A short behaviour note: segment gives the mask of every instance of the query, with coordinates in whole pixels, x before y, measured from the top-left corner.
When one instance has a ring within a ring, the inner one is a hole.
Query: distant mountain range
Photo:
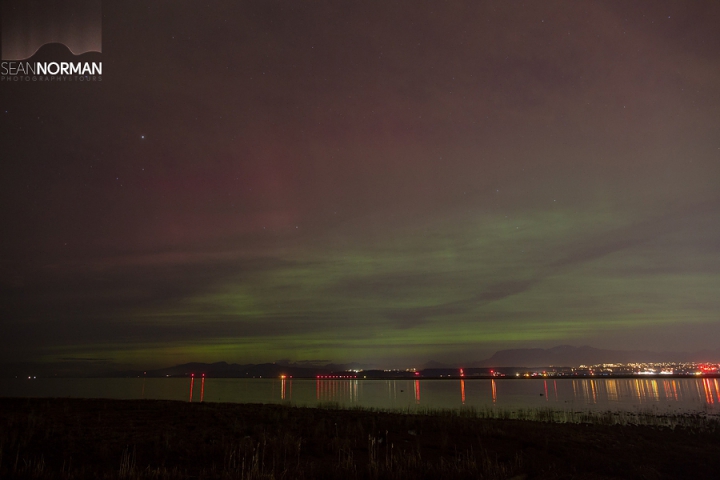
[[[546,349],[536,348],[500,350],[489,358],[478,362],[470,362],[464,367],[471,368],[516,367],[573,367],[603,363],[681,362],[720,362],[720,351],[702,351],[693,353],[609,350],[595,348],[588,346],[577,347],[564,345]],[[300,377],[313,377],[317,375],[329,375],[353,369],[364,369],[364,374],[383,375],[382,370],[368,370],[367,366],[356,364],[330,364],[319,366],[310,366],[287,363],[274,363],[242,365],[219,362],[210,364],[200,363],[190,363],[146,372],[150,376],[180,376],[192,373],[198,375],[203,373],[215,377],[277,377],[281,375]],[[421,368],[430,371],[453,370],[459,367],[435,362],[429,362]],[[391,372],[384,372],[385,376],[392,376]]]
[[[574,366],[607,363],[678,362],[720,362],[720,350],[712,351],[707,350],[693,353],[683,352],[664,352],[609,350],[595,348],[588,346],[575,347],[566,345],[562,345],[547,349],[536,348],[500,350],[486,360],[474,363],[470,366],[485,367],[509,367]]]
[[[351,370],[362,370],[358,377],[376,378],[381,377],[414,376],[413,372],[399,371],[385,371],[369,365],[355,363],[347,364],[335,364],[318,361],[293,363],[283,359],[275,363],[253,364],[230,364],[226,362],[206,363],[190,363],[164,368],[143,371],[138,369],[120,371],[109,362],[73,361],[69,359],[55,364],[31,363],[0,364],[0,377],[20,377],[32,375],[67,377],[97,377],[101,376],[118,377],[143,376],[154,377],[202,375],[217,378],[276,378],[282,375],[310,378],[320,375],[342,375]],[[720,363],[720,350],[708,350],[691,353],[685,352],[664,352],[608,350],[584,346],[578,347],[563,345],[547,349],[535,348],[500,350],[487,359],[458,365],[447,364],[431,361],[419,367],[424,376],[454,375],[461,366],[469,373],[471,368],[476,374],[485,374],[494,368],[518,369],[544,367],[574,367],[604,363],[683,362],[705,362]]]
[[[31,57],[20,61],[25,62],[83,62],[102,61],[102,53],[92,51],[76,55],[65,45],[61,43],[48,43],[39,48]]]
[[[276,378],[282,375],[297,377],[314,377],[318,375],[329,375],[335,373],[344,372],[354,369],[363,369],[367,367],[357,364],[328,364],[324,365],[300,364],[279,361],[275,363],[251,364],[230,364],[226,362],[206,363],[190,363],[159,369],[145,371],[139,373],[150,377],[179,376],[188,376],[192,374],[199,376],[203,374],[213,377],[251,378],[266,377]],[[138,376],[138,371],[126,371],[113,374],[113,376]]]

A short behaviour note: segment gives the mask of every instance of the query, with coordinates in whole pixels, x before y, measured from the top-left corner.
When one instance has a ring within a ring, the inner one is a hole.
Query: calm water
[[[162,399],[192,401],[250,403],[287,403],[310,406],[320,403],[335,402],[343,406],[355,406],[391,409],[486,407],[497,407],[506,409],[548,407],[560,410],[577,410],[620,411],[653,410],[659,413],[680,413],[703,412],[720,415],[720,379],[615,379],[431,380],[325,380],[303,379],[221,379],[138,378],[134,379],[15,379],[3,382],[0,388],[0,396],[21,397],[66,397],[132,399]]]

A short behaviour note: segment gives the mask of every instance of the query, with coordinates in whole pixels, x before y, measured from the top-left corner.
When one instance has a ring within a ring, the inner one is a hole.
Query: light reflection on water
[[[704,411],[720,415],[720,381],[712,378],[692,379],[532,379],[380,380],[333,379],[219,379],[203,377],[197,383],[194,378],[69,379],[21,379],[5,380],[0,396],[17,397],[76,397],[80,398],[155,399],[247,403],[288,403],[311,406],[330,402],[345,406],[355,406],[391,409],[457,408],[466,407],[530,408],[547,407],[565,410],[631,411],[636,409],[678,413]]]

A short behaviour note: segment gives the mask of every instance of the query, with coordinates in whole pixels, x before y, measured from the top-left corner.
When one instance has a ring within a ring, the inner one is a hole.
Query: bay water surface
[[[115,378],[21,379],[1,380],[0,397],[51,397],[178,400],[193,402],[270,403],[310,406],[334,404],[344,408],[355,407],[412,411],[416,410],[472,408],[524,409],[549,408],[556,410],[591,411],[649,411],[661,414],[687,414],[700,413],[720,415],[720,378],[567,379],[410,379],[388,380],[362,379],[267,379],[197,378]]]

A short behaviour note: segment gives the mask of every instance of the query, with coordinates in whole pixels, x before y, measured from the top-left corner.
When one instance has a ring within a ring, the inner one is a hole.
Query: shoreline
[[[279,380],[283,379],[308,380],[358,381],[381,380],[463,380],[467,381],[472,380],[573,380],[633,379],[651,380],[666,379],[720,379],[720,373],[714,374],[693,375],[687,374],[670,374],[666,375],[658,374],[651,375],[645,374],[588,375],[534,375],[526,376],[504,375],[472,375],[464,376],[456,375],[434,376],[386,376],[354,377],[337,375],[315,376],[301,376],[297,375],[284,377],[280,376],[244,376],[202,375],[208,379],[246,379]],[[115,376],[111,375],[89,376],[71,376],[49,375],[33,376],[32,378],[20,375],[10,376],[0,376],[0,380],[24,380],[71,379],[135,379],[139,378],[154,379],[182,379],[201,378],[200,375],[188,374],[178,375],[137,375]]]
[[[360,409],[302,407],[272,404],[191,403],[178,401],[45,398],[0,398],[0,478],[155,478],[159,479],[212,478],[436,478],[716,478],[716,470],[711,464],[720,446],[720,421],[704,419],[688,425],[651,425],[588,423],[559,423],[538,418],[533,421],[514,418],[484,418],[456,411],[400,412]]]

